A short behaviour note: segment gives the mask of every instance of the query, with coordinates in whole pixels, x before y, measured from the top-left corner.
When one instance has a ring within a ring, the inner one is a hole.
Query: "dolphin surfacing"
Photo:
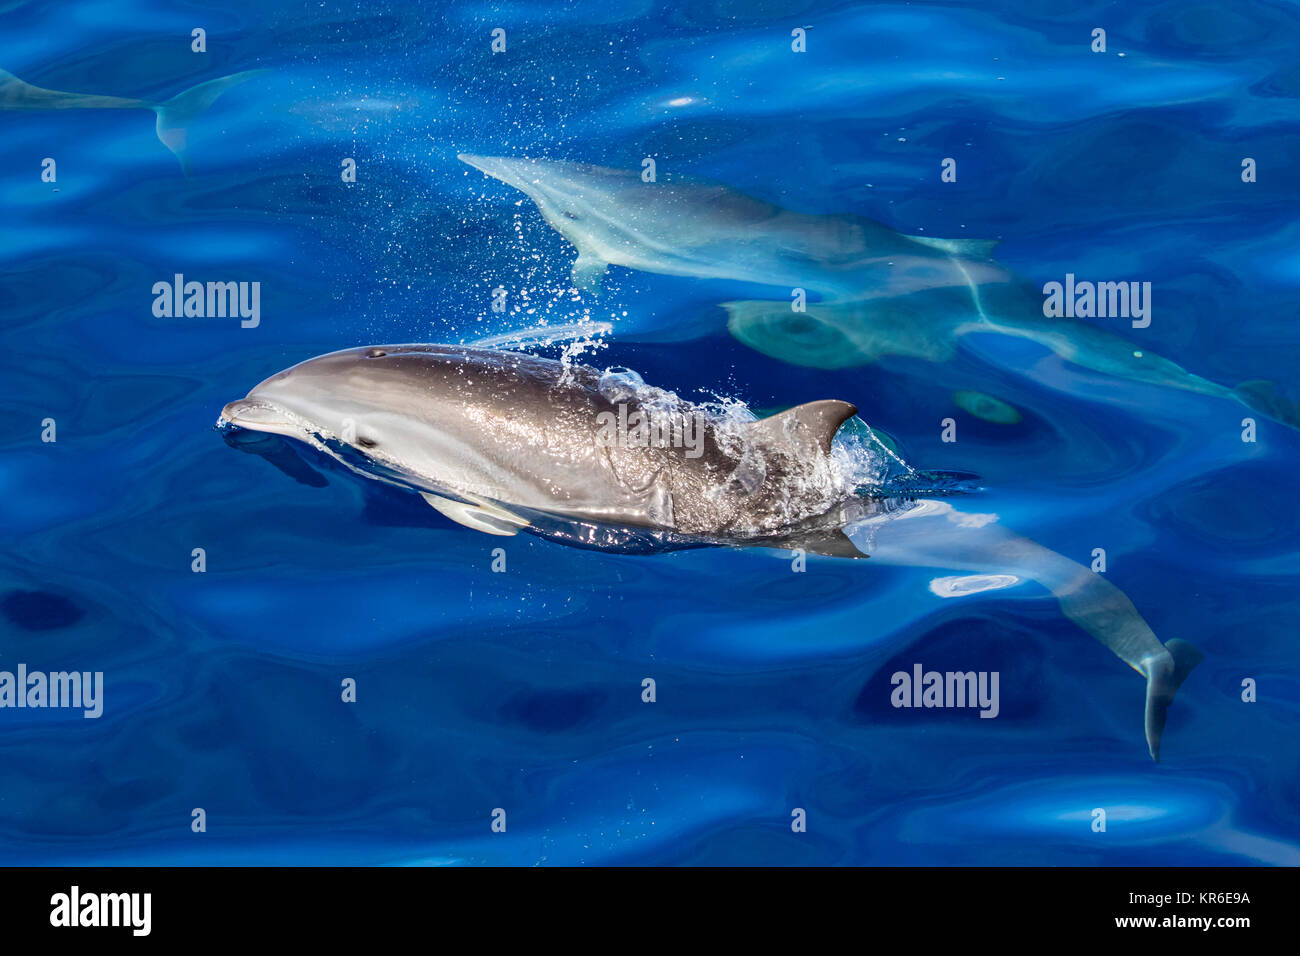
[[[429,503],[453,520],[490,533],[509,534],[530,524],[529,513],[608,525],[630,526],[673,534],[747,539],[786,531],[798,522],[822,514],[849,494],[831,458],[831,441],[840,425],[858,411],[849,403],[829,400],[808,403],[758,422],[703,408],[627,376],[511,352],[463,346],[417,344],[355,348],[317,357],[272,376],[223,410],[224,422],[307,441],[348,464],[364,459],[361,470],[422,492]]]
[[[580,547],[652,551],[713,545],[781,548],[883,563],[966,572],[964,576],[934,578],[930,590],[944,599],[979,593],[1034,580],[1051,592],[1066,616],[1146,679],[1145,731],[1149,753],[1158,762],[1167,706],[1201,654],[1183,641],[1161,643],[1126,595],[1099,574],[999,525],[996,515],[967,514],[943,500],[876,498],[859,494],[857,478],[834,456],[833,438],[858,409],[840,400],[813,401],[756,421],[715,407],[696,406],[623,370],[603,371],[522,354],[468,346],[412,344],[353,348],[317,357],[273,375],[224,408],[221,422],[255,432],[285,436],[310,444],[362,475],[414,491],[449,520],[490,535],[514,535],[521,529]],[[318,478],[274,457],[272,462],[303,484],[319,484]],[[613,420],[629,427],[612,442],[606,426]],[[632,430],[633,421],[649,424],[643,432]]]
[[[264,71],[259,68],[233,74],[200,83],[163,102],[154,102],[138,99],[57,91],[34,86],[5,71],[0,69],[0,110],[123,109],[152,110],[156,115],[155,129],[158,138],[177,158],[186,174],[191,173],[187,148],[187,129],[190,122],[213,104],[224,91]]]

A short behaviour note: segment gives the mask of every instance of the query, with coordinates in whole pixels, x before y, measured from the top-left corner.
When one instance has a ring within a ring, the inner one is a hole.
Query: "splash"
[[[603,337],[613,331],[613,323],[585,318],[577,321],[550,326],[545,320],[534,327],[482,337],[469,343],[475,347],[493,349],[521,349],[527,347],[547,347],[566,342],[566,353],[569,348],[579,347],[583,350],[604,347]]]
[[[600,374],[596,389],[609,403],[630,405],[642,413],[651,434],[676,435],[683,421],[702,421],[714,447],[715,465],[704,485],[698,489],[707,503],[708,523],[738,538],[769,534],[829,513],[847,501],[870,494],[897,473],[914,474],[910,466],[880,442],[866,424],[856,417],[843,425],[832,444],[830,455],[796,455],[755,442],[753,426],[760,419],[744,400],[715,394],[710,400],[691,401],[670,390],[647,385],[638,373],[625,367],[609,367]]]

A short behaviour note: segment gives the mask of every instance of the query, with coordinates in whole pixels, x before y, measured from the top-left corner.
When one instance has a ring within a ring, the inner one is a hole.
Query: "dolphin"
[[[750,348],[790,364],[831,370],[871,364],[889,355],[942,363],[953,357],[959,344],[989,334],[1019,338],[1040,344],[1074,365],[1132,382],[1204,395],[1238,404],[1288,426],[1300,429],[1300,404],[1279,393],[1274,383],[1256,379],[1229,387],[1201,377],[1172,360],[1133,344],[1097,325],[1073,319],[1044,316],[1031,288],[1015,283],[980,290],[940,289],[918,292],[882,311],[875,300],[810,303],[804,313],[794,313],[787,304],[754,300],[724,302],[730,334]]]
[[[0,69],[0,110],[123,109],[152,110],[156,115],[155,129],[159,140],[177,157],[186,176],[191,172],[187,151],[187,126],[194,118],[208,108],[226,90],[264,71],[256,68],[200,83],[162,102],[102,95],[55,91],[34,86],[5,71]]]
[[[945,240],[903,235],[881,224],[859,217],[810,215],[782,209],[717,184],[701,182],[644,183],[637,172],[569,162],[458,154],[464,162],[524,192],[536,204],[546,221],[579,250],[571,277],[578,290],[597,291],[609,264],[649,272],[709,279],[728,279],[786,288],[805,288],[832,299],[903,295],[917,289],[1006,280],[1009,275],[988,258],[995,243],[981,240]]]
[[[419,490],[433,507],[455,521],[489,533],[509,535],[531,525],[528,514],[639,528],[676,535],[762,537],[825,511],[848,493],[835,474],[830,442],[841,424],[857,413],[854,405],[839,401],[812,402],[757,422],[705,411],[669,392],[644,386],[636,377],[509,352],[465,346],[417,344],[355,348],[320,356],[272,376],[222,411],[224,423],[308,441],[350,466],[362,455],[364,471]]]
[[[856,524],[850,535],[874,559],[883,563],[975,572],[967,576],[935,578],[929,589],[940,598],[958,597],[1035,581],[1053,594],[1066,617],[1091,635],[1146,679],[1144,732],[1151,758],[1158,763],[1167,709],[1181,683],[1204,655],[1191,644],[1176,638],[1162,644],[1124,592],[1087,567],[1001,526],[997,514],[974,514],[958,510],[945,500],[922,500],[906,508],[872,514]]]
[[[907,500],[859,494],[861,482],[834,445],[838,430],[858,413],[854,404],[834,399],[814,401],[757,420],[731,405],[699,406],[647,384],[627,369],[606,370],[473,346],[410,344],[351,348],[313,358],[273,375],[222,409],[220,425],[299,439],[360,474],[413,490],[448,519],[486,534],[508,536],[523,530],[583,547],[622,551],[722,545],[797,549],[871,561],[974,572],[932,582],[931,591],[946,599],[1037,580],[1054,595],[1067,616],[1146,678],[1146,735],[1150,756],[1158,762],[1167,706],[1201,655],[1184,641],[1161,643],[1127,597],[1099,574],[999,526],[996,515],[969,515],[940,500]]]
[[[1300,428],[1300,404],[1277,394],[1271,383],[1254,381],[1231,388],[1206,379],[1091,322],[1042,315],[1042,296],[991,259],[995,241],[907,236],[874,221],[855,216],[805,214],[782,209],[717,184],[701,182],[645,183],[635,172],[561,161],[459,154],[462,161],[526,193],[547,222],[579,250],[571,279],[578,290],[594,292],[610,264],[660,274],[741,281],[816,294],[799,313],[787,301],[744,300],[724,303],[730,332],[745,345],[784,361],[829,369],[867,364],[889,354],[937,362],[950,360],[960,339],[980,333],[1024,338],[1037,342],[1076,365],[1116,377],[1235,401],[1294,428]]]

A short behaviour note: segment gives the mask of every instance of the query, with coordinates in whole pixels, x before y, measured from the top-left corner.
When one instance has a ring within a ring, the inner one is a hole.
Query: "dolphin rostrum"
[[[418,491],[431,506],[455,522],[497,536],[527,531],[585,547],[620,550],[720,545],[792,548],[881,562],[973,572],[963,577],[934,579],[930,590],[944,598],[1036,581],[1051,591],[1068,617],[1147,678],[1146,733],[1150,755],[1158,760],[1166,707],[1200,654],[1180,640],[1162,645],[1127,597],[1099,574],[999,526],[996,515],[966,515],[944,501],[876,498],[859,493],[862,482],[833,440],[857,409],[846,401],[817,400],[757,421],[734,405],[698,405],[646,384],[626,369],[607,370],[469,346],[414,344],[353,348],[316,357],[273,375],[223,409],[221,420],[228,425],[301,440],[363,475]]]
[[[990,258],[995,241],[905,236],[882,224],[858,216],[805,214],[782,209],[716,184],[701,182],[644,183],[637,172],[559,161],[460,154],[460,160],[524,192],[535,203],[545,220],[578,250],[572,282],[579,290],[596,291],[609,264],[648,272],[706,279],[725,279],[815,293],[802,312],[792,311],[790,300],[725,302],[731,334],[751,348],[795,364],[827,368],[866,364],[889,354],[944,362],[953,356],[958,340],[979,332],[1034,340],[1076,365],[1125,379],[1231,400],[1300,429],[1300,405],[1277,394],[1271,383],[1254,381],[1231,388],[1205,379],[1091,322],[1043,315],[1043,298]]]
[[[191,170],[187,154],[187,125],[199,114],[208,108],[227,89],[263,71],[249,70],[200,83],[162,102],[102,95],[55,91],[34,86],[5,71],[0,69],[0,110],[125,109],[152,110],[156,115],[155,129],[159,140],[176,156],[187,176]]]

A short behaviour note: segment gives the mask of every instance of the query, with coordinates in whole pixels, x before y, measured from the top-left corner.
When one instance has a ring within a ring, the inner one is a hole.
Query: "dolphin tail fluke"
[[[1203,658],[1203,654],[1192,645],[1176,638],[1165,644],[1165,653],[1147,659],[1144,663],[1144,671],[1147,678],[1147,687],[1145,713],[1145,729],[1149,752],[1154,761],[1159,762],[1161,739],[1166,720],[1166,711],[1180,685],[1190,672]]]
[[[1300,430],[1300,403],[1282,396],[1273,382],[1262,380],[1252,380],[1240,384],[1233,391],[1237,398],[1248,407],[1292,428]]]
[[[153,107],[156,114],[156,131],[159,139],[178,159],[186,175],[190,175],[190,165],[187,150],[188,126],[197,116],[210,107],[224,91],[264,71],[254,69],[203,82]]]

